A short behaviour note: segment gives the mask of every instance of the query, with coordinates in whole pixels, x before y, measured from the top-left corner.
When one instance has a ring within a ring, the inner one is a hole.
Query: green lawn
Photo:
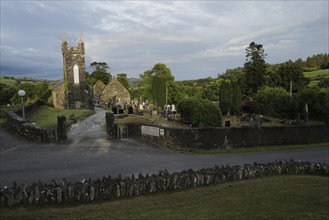
[[[84,205],[63,205],[43,207],[1,208],[0,219],[110,219],[196,219],[291,219],[329,219],[329,193],[328,177],[308,176],[278,176],[272,177],[241,181],[186,190],[182,191],[144,196],[107,202],[100,202]]]
[[[65,115],[67,120],[67,124],[71,123],[70,119],[69,121],[70,115],[74,114],[76,118],[81,119],[86,117],[95,113],[96,112],[92,110],[68,109],[57,109],[46,106],[40,106],[38,110],[33,113],[32,115],[27,118],[30,122],[33,122],[40,127],[48,129],[55,128],[57,125],[57,115]]]
[[[320,148],[329,147],[329,143],[317,143],[315,144],[295,145],[280,145],[272,146],[252,147],[242,148],[222,149],[214,149],[206,150],[202,149],[198,150],[192,150],[193,153],[200,154],[217,154],[238,153],[242,153],[263,152],[279,151],[290,150],[300,150],[305,149]]]
[[[318,70],[310,72],[304,72],[304,76],[307,78],[309,78],[311,80],[309,84],[309,87],[316,87],[321,79],[325,78],[329,78],[329,69],[320,69],[322,70]]]
[[[320,69],[322,70],[318,70],[309,72],[304,72],[304,76],[307,78],[320,78],[318,77],[322,78],[320,77],[325,78],[329,78],[329,69]]]
[[[148,125],[152,125],[155,123],[160,124],[167,127],[176,128],[185,128],[189,127],[188,125],[172,121],[165,120],[164,118],[160,117],[160,114],[156,115],[152,115],[151,118],[149,113],[144,113],[143,116],[144,118],[136,116],[129,116],[122,118],[116,118],[116,123],[120,124],[131,123],[140,123]]]

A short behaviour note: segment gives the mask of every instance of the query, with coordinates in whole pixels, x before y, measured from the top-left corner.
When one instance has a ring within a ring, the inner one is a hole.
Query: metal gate
[[[83,120],[71,125],[71,126],[68,132],[68,138],[71,139],[82,137],[85,138],[91,138],[89,139],[96,138],[106,138],[106,134],[105,125],[106,124],[105,117],[99,117],[99,115],[93,115]]]

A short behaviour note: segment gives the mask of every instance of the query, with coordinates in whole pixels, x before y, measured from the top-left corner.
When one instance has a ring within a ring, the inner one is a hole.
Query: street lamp
[[[25,115],[24,102],[23,97],[24,97],[26,93],[24,90],[20,90],[19,89],[18,94],[21,98],[22,106],[22,117],[24,121],[25,119]]]

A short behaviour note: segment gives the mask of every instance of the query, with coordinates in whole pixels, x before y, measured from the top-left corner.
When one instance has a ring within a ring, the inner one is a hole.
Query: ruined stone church
[[[52,93],[53,100],[53,104],[55,108],[77,109],[94,109],[93,100],[92,88],[88,85],[86,81],[85,62],[85,54],[84,43],[81,35],[80,35],[77,46],[69,46],[67,42],[65,34],[64,33],[62,40],[63,69],[64,76],[62,81],[61,79],[54,87]]]
[[[131,98],[129,92],[116,78],[112,78],[109,84],[105,85],[100,81],[96,82],[93,88],[88,85],[86,80],[85,61],[85,55],[84,42],[81,34],[77,46],[69,46],[67,42],[65,34],[64,33],[62,40],[63,70],[64,75],[62,80],[59,80],[52,90],[52,102],[55,108],[68,109],[94,109],[94,103],[105,105],[112,101],[119,102],[130,103]]]

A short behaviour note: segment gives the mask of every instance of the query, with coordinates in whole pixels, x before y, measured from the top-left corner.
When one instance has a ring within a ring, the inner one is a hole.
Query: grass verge
[[[264,152],[278,151],[291,150],[300,150],[305,149],[320,148],[329,147],[329,143],[327,142],[325,143],[308,144],[302,145],[281,145],[271,146],[253,147],[243,148],[223,149],[212,149],[206,150],[202,149],[198,150],[192,150],[191,152],[198,154],[217,154],[238,153],[243,153]]]
[[[144,118],[140,117],[133,116],[129,116],[122,118],[116,118],[116,123],[122,125],[126,123],[132,123],[130,122],[137,123],[141,123],[147,125],[154,125],[155,123],[164,126],[172,128],[185,128],[189,127],[188,125],[177,122],[171,121],[166,120],[161,117],[160,116],[159,114],[150,116],[148,113],[145,113],[143,114]]]
[[[169,193],[164,193],[106,202],[100,202],[84,205],[61,205],[49,207],[32,207],[10,208],[2,208],[0,215],[1,219],[153,219],[267,219],[329,219],[329,212],[328,208],[329,198],[328,189],[328,177],[308,176],[276,176],[271,177],[228,183],[204,187]]]
[[[71,124],[72,123],[69,119],[70,115],[74,114],[77,119],[82,119],[86,117],[95,113],[96,112],[92,110],[78,109],[57,109],[46,106],[40,106],[37,111],[36,111],[31,115],[27,118],[30,122],[33,122],[40,127],[47,129],[55,128],[57,125],[57,115],[65,115],[67,120],[67,125]]]

